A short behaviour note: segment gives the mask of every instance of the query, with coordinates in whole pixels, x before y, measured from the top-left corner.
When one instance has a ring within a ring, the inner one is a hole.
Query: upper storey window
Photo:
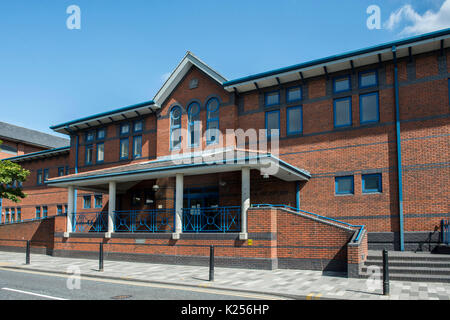
[[[129,123],[125,123],[120,125],[120,135],[125,135],[129,134],[130,130],[130,126]]]
[[[277,91],[274,91],[265,93],[265,106],[270,106],[279,105],[280,103],[280,93],[277,89]]]
[[[199,103],[195,102],[194,102],[189,105],[188,110],[189,132],[189,145],[192,147],[199,146],[201,131],[200,111],[200,107]]]
[[[219,129],[219,100],[216,98],[211,98],[207,103],[207,143],[210,144],[218,143]]]
[[[376,71],[367,71],[359,73],[359,87],[362,88],[366,88],[376,86],[378,85],[378,76]]]
[[[350,76],[342,76],[344,77],[339,77],[334,79],[333,82],[333,92],[335,93],[346,92],[351,90],[351,85]]]
[[[181,107],[177,106],[176,106],[171,110],[170,117],[170,145],[172,150],[181,148],[181,120],[182,112]]]
[[[90,131],[86,133],[85,140],[86,142],[90,142],[94,140],[94,131]]]
[[[133,132],[142,132],[143,128],[143,122],[142,120],[138,120],[133,123]]]
[[[97,132],[97,139],[100,140],[104,139],[106,135],[106,133],[105,128],[100,128],[102,129],[98,129]]]
[[[286,100],[288,103],[293,102],[297,102],[301,100],[302,98],[302,92],[301,87],[297,86],[299,87],[292,87],[287,89],[286,94]]]

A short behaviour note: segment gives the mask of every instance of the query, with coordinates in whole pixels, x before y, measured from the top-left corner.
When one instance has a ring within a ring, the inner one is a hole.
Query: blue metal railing
[[[293,211],[305,213],[319,218],[328,220],[337,223],[345,225],[352,228],[359,228],[358,233],[355,239],[354,238],[354,242],[358,242],[363,230],[366,227],[363,225],[354,225],[341,221],[331,218],[306,211],[300,209],[285,205],[279,204],[252,204],[252,207],[274,207],[278,208],[279,207],[291,210]]]
[[[175,209],[155,209],[153,210],[135,210],[115,211],[114,232],[162,232],[174,232],[174,221]]]
[[[203,232],[240,232],[241,228],[240,220],[241,216],[241,207],[237,206],[231,206],[227,207],[219,207],[197,208],[183,208],[183,232],[194,232],[198,233]]]
[[[448,220],[442,220],[441,223],[441,235],[442,241],[441,241],[443,244],[450,245],[450,221]]]
[[[107,226],[108,212],[100,211],[94,212],[78,212],[73,215],[73,232],[107,232]]]

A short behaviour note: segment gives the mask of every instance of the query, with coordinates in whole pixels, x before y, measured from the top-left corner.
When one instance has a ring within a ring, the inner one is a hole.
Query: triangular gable
[[[182,60],[168,78],[160,89],[155,96],[153,100],[158,106],[162,106],[162,105],[190,69],[193,66],[195,66],[205,73],[210,77],[221,85],[228,80],[220,74],[198,58],[189,51],[188,51]]]

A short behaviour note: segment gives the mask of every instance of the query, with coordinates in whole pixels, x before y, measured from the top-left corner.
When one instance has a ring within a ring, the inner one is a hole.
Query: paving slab
[[[431,299],[450,300],[450,283],[395,281],[390,282],[390,296],[382,296],[382,278],[362,279],[348,279],[345,275],[337,273],[324,273],[320,271],[284,269],[272,270],[244,269],[216,267],[213,282],[208,281],[209,275],[209,267],[144,263],[123,261],[104,261],[104,271],[99,273],[97,260],[54,257],[46,255],[31,254],[31,265],[25,265],[25,255],[22,253],[0,252],[0,267],[41,271],[63,274],[73,274],[75,268],[79,268],[81,276],[140,281],[196,287],[202,287],[274,295],[281,298],[306,299],[394,300],[398,299],[413,300],[424,300]]]

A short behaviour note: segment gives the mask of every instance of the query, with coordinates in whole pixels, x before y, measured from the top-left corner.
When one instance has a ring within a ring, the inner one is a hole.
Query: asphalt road
[[[184,287],[117,280],[112,280],[95,278],[95,279],[83,277],[78,281],[65,275],[61,275],[31,271],[21,270],[9,270],[4,268],[0,268],[0,300],[136,300],[250,300],[268,299],[268,296],[246,293],[241,293],[230,291],[225,292],[201,287]]]

